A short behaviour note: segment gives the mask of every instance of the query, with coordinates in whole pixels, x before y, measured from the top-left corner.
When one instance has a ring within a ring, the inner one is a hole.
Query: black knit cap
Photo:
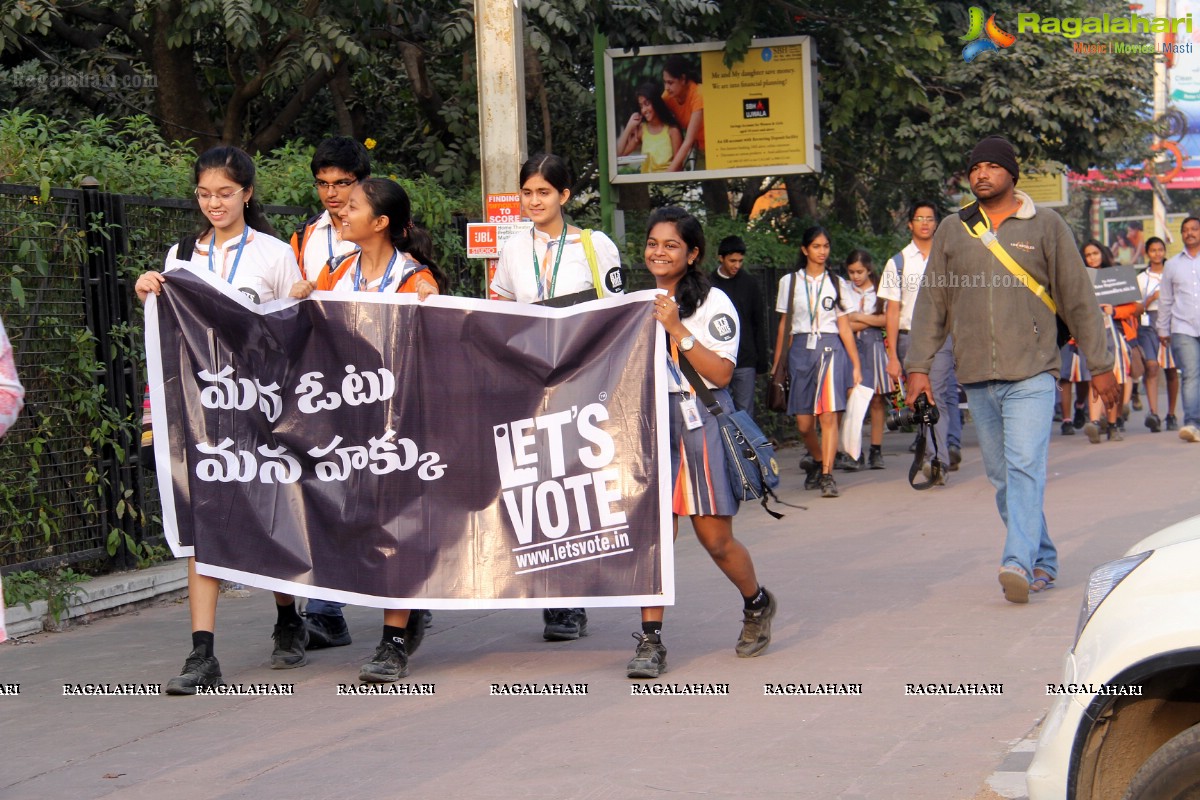
[[[988,162],[998,164],[1011,174],[1015,182],[1019,176],[1019,168],[1014,148],[1008,140],[998,135],[990,135],[979,141],[972,150],[969,157],[968,171],[975,165],[981,162]]]

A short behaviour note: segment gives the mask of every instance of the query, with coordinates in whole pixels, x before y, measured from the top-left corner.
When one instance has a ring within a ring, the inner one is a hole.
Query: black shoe
[[[747,658],[759,655],[767,649],[771,639],[771,624],[777,609],[777,601],[773,594],[765,590],[768,600],[767,606],[756,611],[744,610],[743,626],[739,639],[735,646],[735,652],[738,657]]]
[[[1125,429],[1125,425],[1126,417],[1119,416],[1115,424],[1117,429],[1123,433]]]
[[[868,456],[868,460],[869,468],[873,470],[881,470],[885,468],[884,461],[882,454],[881,449],[872,448]]]
[[[1123,441],[1123,433],[1121,425],[1110,425],[1107,431],[1107,437],[1108,441]]]
[[[957,471],[962,460],[961,448],[957,446],[951,445],[949,448],[949,458],[948,471]]]
[[[1061,435],[1067,436],[1068,435],[1074,435],[1076,431],[1074,427],[1071,422],[1067,421],[1062,423],[1061,430]]]
[[[627,663],[627,678],[656,678],[668,671],[667,664],[667,651],[658,635],[635,632],[633,636],[638,642],[634,657]]]
[[[571,609],[544,609],[543,614],[545,625],[543,636],[547,641],[563,641],[574,640],[587,635],[587,620],[586,611],[580,607]]]
[[[1076,405],[1072,422],[1074,428],[1078,430],[1084,427],[1088,422],[1086,409],[1082,406]]]
[[[1131,400],[1131,404],[1132,410],[1140,411],[1144,407],[1139,393],[1136,388],[1132,391]]]
[[[342,646],[351,644],[351,636],[344,618],[340,613],[336,615],[315,613],[304,615],[309,639],[306,649],[317,649]]]
[[[1161,431],[1162,424],[1160,419],[1155,413],[1149,413],[1145,419],[1145,424],[1151,431],[1156,433]]]
[[[1101,436],[1105,431],[1107,427],[1103,427],[1099,421],[1093,420],[1085,424],[1083,430],[1092,444],[1097,444],[1101,443]]]
[[[307,665],[306,650],[309,640],[308,629],[302,621],[299,625],[275,625],[272,636],[275,643],[275,647],[271,655],[271,669],[289,669]]]
[[[925,478],[932,480],[932,485],[937,486],[942,486],[946,485],[946,474],[948,470],[945,464],[936,459],[933,461],[927,461],[921,465],[920,471]],[[932,464],[938,464],[937,476],[934,479],[934,470]]]
[[[380,683],[393,682],[409,675],[408,656],[404,643],[396,642],[389,639],[383,639],[380,643],[375,652],[373,659],[360,668],[359,681],[366,683]]]
[[[857,461],[850,458],[848,454],[844,452],[838,452],[835,457],[834,468],[849,472],[856,472],[859,468]]]
[[[813,490],[819,487],[820,483],[820,477],[822,473],[822,463],[811,460],[811,458],[807,458],[801,462],[801,468],[805,470],[806,474],[804,485],[805,490]]]
[[[212,688],[225,685],[222,676],[218,661],[215,656],[203,656],[203,647],[197,647],[187,657],[181,673],[168,681],[164,692],[169,695],[196,695],[198,687]]]
[[[1172,414],[1168,414],[1165,418],[1165,430],[1170,431],[1174,431],[1178,429],[1178,424],[1176,416]]]
[[[835,498],[839,496],[839,492],[835,480],[831,474],[821,474],[819,480],[819,485],[822,498]]]

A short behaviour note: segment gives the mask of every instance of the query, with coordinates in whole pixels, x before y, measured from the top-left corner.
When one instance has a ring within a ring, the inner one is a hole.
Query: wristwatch
[[[694,348],[696,340],[695,336],[689,335],[680,340],[678,346],[680,351],[687,352]]]

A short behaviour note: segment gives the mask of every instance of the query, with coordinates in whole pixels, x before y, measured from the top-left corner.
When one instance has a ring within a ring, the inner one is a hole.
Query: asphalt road
[[[570,643],[542,642],[540,613],[531,611],[439,612],[406,680],[432,695],[338,696],[338,684],[351,684],[379,638],[380,612],[348,607],[353,645],[311,653],[309,666],[288,672],[267,669],[273,609],[266,592],[221,599],[216,647],[227,682],[294,684],[294,695],[261,697],[63,696],[63,684],[166,684],[190,649],[186,602],[175,602],[0,646],[0,684],[20,684],[20,695],[0,695],[0,799],[65,798],[611,798],[722,797],[964,800],[983,792],[986,779],[1051,706],[1044,686],[1059,679],[1062,656],[1073,640],[1082,588],[1091,569],[1160,527],[1200,513],[1196,476],[1200,446],[1184,444],[1171,433],[1149,434],[1135,411],[1125,442],[1090,445],[1084,436],[1053,437],[1046,512],[1063,564],[1058,587],[1022,607],[1003,602],[996,576],[1003,532],[969,425],[964,463],[945,488],[916,493],[905,483],[907,435],[887,435],[887,470],[837,476],[843,497],[831,501],[802,490],[797,451],[785,449],[783,498],[809,504],[776,523],[754,505],[743,508],[734,526],[781,605],[768,654],[745,661],[732,654],[740,623],[740,600],[683,524],[677,548],[678,604],[668,611],[664,633],[671,669],[658,684],[729,688],[726,695],[634,695],[622,668],[632,653],[638,617],[635,609],[592,610],[589,637]],[[495,696],[491,684],[586,684],[586,695]],[[767,684],[860,684],[861,693],[817,696],[766,695]],[[910,694],[907,684],[980,684],[999,694]]]

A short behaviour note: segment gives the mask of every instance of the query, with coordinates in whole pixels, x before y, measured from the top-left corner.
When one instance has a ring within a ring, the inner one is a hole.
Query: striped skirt
[[[726,470],[724,449],[715,417],[697,400],[697,405],[703,426],[689,431],[684,423],[680,403],[687,395],[672,392],[669,397],[672,492],[672,512],[682,516],[705,515],[731,516],[737,513],[739,504],[732,492]],[[715,389],[711,392],[723,409],[733,410],[734,406],[727,389]]]
[[[847,393],[853,385],[853,367],[839,335],[835,333],[826,333],[818,340],[816,348],[811,350],[806,347],[807,333],[795,334],[788,354],[791,383],[787,413],[795,415],[819,415],[823,413],[844,411],[847,403]]]
[[[887,353],[882,330],[875,328],[868,328],[859,332],[856,341],[863,381],[863,385],[873,389],[876,394],[889,395],[896,389],[887,369]]]

